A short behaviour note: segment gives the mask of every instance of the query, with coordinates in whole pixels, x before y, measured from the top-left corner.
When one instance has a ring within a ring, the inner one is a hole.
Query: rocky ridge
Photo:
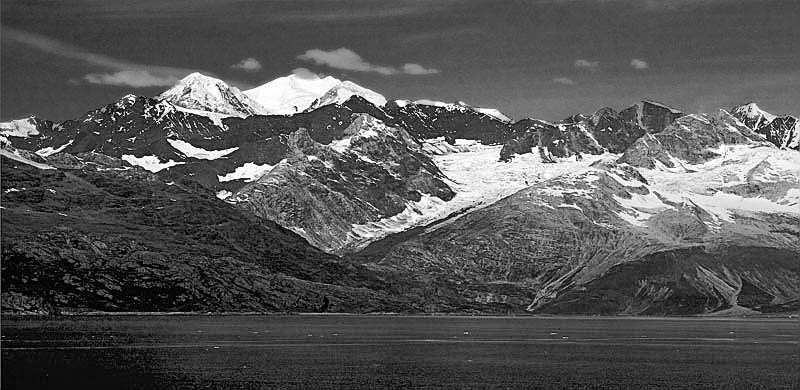
[[[458,103],[392,101],[378,106],[352,88],[331,92],[319,87],[311,107],[293,115],[253,115],[203,111],[163,99],[129,96],[60,125],[36,119],[3,125],[3,226],[3,276],[5,311],[126,310],[340,311],[521,312],[623,314],[697,314],[736,309],[764,312],[790,310],[799,298],[797,259],[799,252],[800,162],[791,147],[793,117],[775,117],[753,107],[688,116],[649,99],[619,112],[607,108],[554,123],[529,118],[514,122],[498,112]],[[185,223],[173,220],[188,213],[198,216]],[[265,239],[247,243],[251,233]],[[98,204],[88,208],[83,197]]]

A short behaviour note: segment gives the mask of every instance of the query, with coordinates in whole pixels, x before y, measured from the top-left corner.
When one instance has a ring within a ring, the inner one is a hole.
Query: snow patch
[[[71,140],[65,144],[61,146],[56,148],[50,147],[43,148],[36,151],[35,153],[43,157],[46,157],[62,151],[74,142]]]
[[[225,190],[221,190],[216,193],[216,197],[220,199],[224,200],[233,195],[233,193],[229,191]]]
[[[646,226],[646,221],[653,216],[661,212],[669,209],[673,209],[673,207],[662,202],[662,200],[652,192],[647,193],[649,194],[643,195],[636,193],[630,193],[631,199],[622,198],[615,195],[614,198],[616,202],[626,209],[622,212],[616,214],[633,225],[640,226]]]
[[[36,162],[26,158],[16,153],[11,151],[4,148],[0,148],[0,155],[1,155],[13,160],[30,165],[39,169],[56,169],[49,165]]]
[[[497,109],[491,108],[485,108],[472,106],[466,103],[461,101],[454,103],[448,103],[426,99],[420,99],[413,102],[414,104],[431,106],[442,107],[450,111],[462,111],[471,110],[494,118],[495,119],[505,122],[512,122],[511,118],[505,115]],[[408,101],[404,101],[402,107],[408,104]]]
[[[445,208],[446,202],[434,196],[423,194],[420,200],[416,202],[408,202],[406,208],[400,213],[391,217],[382,219],[376,222],[370,222],[366,224],[353,224],[351,232],[348,234],[349,238],[359,240],[381,238],[389,234],[401,232],[412,226],[420,225],[434,220],[436,215]]]
[[[167,139],[167,142],[174,148],[182,153],[187,157],[198,158],[196,159],[214,160],[232,153],[238,150],[238,147],[228,149],[211,151],[196,147],[187,142],[181,140]]]
[[[145,156],[141,157],[137,157],[133,155],[122,155],[121,159],[133,165],[139,166],[149,171],[154,173],[173,166],[184,164],[183,162],[178,162],[171,160],[167,162],[162,163],[158,157],[154,155]]]
[[[177,110],[182,112],[206,117],[210,119],[213,124],[223,129],[227,129],[227,126],[224,125],[222,121],[223,119],[233,117],[243,117],[241,116],[235,116],[227,114],[193,109],[188,108],[176,105],[173,105]]]
[[[30,117],[25,119],[13,120],[9,122],[0,123],[0,135],[26,138],[32,136],[36,136],[40,134],[36,126],[34,117]]]
[[[266,174],[274,168],[274,165],[262,164],[261,165],[250,162],[236,168],[234,171],[223,176],[218,176],[218,180],[221,182],[226,182],[236,180],[243,180],[246,182],[253,182]]]

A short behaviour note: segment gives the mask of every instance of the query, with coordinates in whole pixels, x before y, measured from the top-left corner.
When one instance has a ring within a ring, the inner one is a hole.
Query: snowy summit
[[[158,96],[158,99],[169,102],[176,106],[192,110],[238,116],[248,116],[254,114],[262,113],[264,109],[236,88],[228,85],[221,80],[195,72],[182,79],[173,87]]]
[[[329,76],[322,78],[315,74],[307,71],[303,72],[296,71],[293,75],[278,78],[258,87],[243,92],[248,96],[262,106],[268,114],[290,115],[329,104],[341,104],[354,95],[360,96],[378,106],[383,106],[387,100],[380,94],[349,81],[342,81],[336,78]]]

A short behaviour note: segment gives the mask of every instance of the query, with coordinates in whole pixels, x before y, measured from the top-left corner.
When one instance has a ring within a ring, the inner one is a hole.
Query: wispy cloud
[[[589,3],[614,4],[619,4],[627,6],[641,8],[650,11],[664,11],[697,8],[720,4],[730,4],[741,3],[754,0],[539,0],[542,2],[571,4],[574,3]],[[757,0],[764,3],[777,1],[781,0]]]
[[[196,70],[190,69],[152,65],[146,65],[115,58],[101,54],[93,53],[79,47],[65,43],[49,37],[12,28],[3,26],[2,30],[3,37],[12,41],[46,53],[65,58],[81,61],[89,65],[104,68],[109,72],[103,73],[91,73],[83,76],[83,80],[92,84],[101,84],[133,87],[137,88],[173,85],[184,76]]]
[[[743,0],[602,0],[603,2],[622,3],[626,3],[635,6],[643,7],[648,10],[653,11],[674,10],[688,8],[696,8],[704,6],[725,3],[741,3]]]
[[[557,77],[552,79],[553,82],[558,84],[567,85],[575,85],[576,83],[575,81],[569,78],[565,77]]]
[[[311,0],[293,0],[284,4],[291,4],[290,8],[282,7],[272,9],[268,15],[263,15],[272,22],[351,22],[365,20],[373,20],[404,17],[439,12],[445,10],[458,2],[458,0],[439,0],[434,2],[425,0],[396,0],[389,2],[382,0],[363,0],[356,2],[349,0],[330,0],[322,2]]]
[[[637,70],[644,70],[649,68],[649,63],[643,60],[634,58],[630,63],[630,66]]]
[[[254,72],[258,71],[262,69],[262,65],[257,59],[250,57],[251,58],[246,58],[242,60],[238,63],[231,66],[232,70],[233,69],[243,70],[247,72]]]
[[[83,80],[91,84],[111,85],[120,86],[127,86],[137,88],[165,86],[170,86],[176,83],[176,78],[171,76],[158,76],[143,70],[128,70],[109,73],[95,73],[84,75]]]
[[[297,58],[304,61],[311,62],[317,65],[330,67],[336,69],[363,72],[372,72],[384,75],[406,74],[413,75],[426,75],[439,73],[439,69],[426,68],[419,64],[415,63],[406,63],[399,67],[380,65],[373,64],[364,60],[358,53],[346,48],[340,48],[332,50],[311,49],[300,55]]]
[[[412,32],[398,37],[398,41],[405,43],[415,43],[431,41],[445,41],[453,39],[468,39],[485,34],[484,30],[478,27],[465,27],[459,28],[456,27],[452,28],[448,28],[424,31],[420,32]]]
[[[577,59],[574,63],[574,67],[581,69],[586,69],[592,71],[596,71],[600,64],[599,61],[592,61],[584,59]]]
[[[424,75],[440,73],[439,69],[426,68],[419,64],[415,63],[405,63],[401,69],[403,73],[411,75]]]

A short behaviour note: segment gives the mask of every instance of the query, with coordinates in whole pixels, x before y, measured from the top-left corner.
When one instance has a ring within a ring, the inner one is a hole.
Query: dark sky
[[[130,93],[154,96],[194,69],[218,77],[245,89],[288,74],[300,67],[350,80],[393,98],[460,100],[476,105],[498,108],[516,119],[531,116],[555,121],[575,113],[590,113],[603,106],[622,108],[644,98],[656,99],[688,112],[708,111],[756,100],[762,108],[777,114],[800,114],[800,0],[645,0],[439,1],[328,0],[324,1],[142,0],[23,1],[1,0],[2,24],[0,63],[0,119],[9,120],[33,113],[57,121],[71,118]],[[233,67],[248,57],[247,67]]]

